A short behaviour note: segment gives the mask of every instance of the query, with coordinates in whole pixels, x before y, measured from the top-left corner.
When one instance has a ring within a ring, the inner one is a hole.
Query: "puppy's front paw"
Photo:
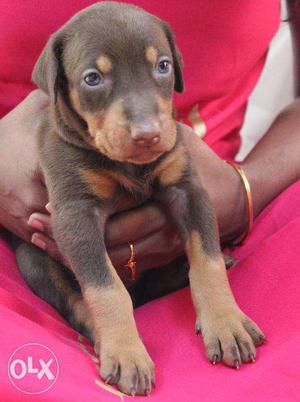
[[[255,346],[261,345],[265,340],[265,336],[258,326],[241,311],[237,308],[229,311],[219,311],[218,314],[210,314],[203,319],[197,319],[196,324],[196,332],[202,332],[207,356],[212,363],[215,364],[220,361],[231,367],[239,368],[242,362],[255,362],[256,356],[256,350]]]
[[[145,348],[140,339],[134,341],[126,339],[126,335],[124,333],[124,339],[116,341],[111,341],[105,345],[102,346],[100,352],[100,374],[107,384],[116,384],[121,391],[129,395],[149,395],[154,384],[155,380],[154,375],[154,365]]]

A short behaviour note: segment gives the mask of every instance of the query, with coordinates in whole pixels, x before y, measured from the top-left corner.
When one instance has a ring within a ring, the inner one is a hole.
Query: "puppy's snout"
[[[150,147],[159,143],[161,135],[161,132],[157,123],[146,123],[144,124],[135,125],[132,129],[131,132],[131,136],[134,143],[136,145],[140,147]]]

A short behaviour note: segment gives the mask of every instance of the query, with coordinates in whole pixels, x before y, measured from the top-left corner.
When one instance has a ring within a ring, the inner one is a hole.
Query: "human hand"
[[[134,247],[137,258],[139,272],[156,267],[164,265],[183,253],[183,247],[175,229],[174,229],[161,209],[153,202],[125,211],[119,212],[109,219],[106,226],[106,243],[109,255],[113,264],[118,270],[121,276],[124,271],[124,266],[129,259],[130,253],[129,242],[134,243]],[[46,244],[45,248],[52,257],[62,260],[53,237],[51,222],[51,216],[36,212],[31,215],[30,221],[34,222],[38,221],[44,230],[35,232],[35,237],[39,240],[41,244]],[[51,213],[51,206],[47,206],[47,207]]]
[[[28,95],[19,105],[3,118],[0,121],[0,224],[24,240],[30,241],[32,234],[32,230],[28,223],[29,217],[35,210],[45,214],[45,206],[47,202],[47,192],[44,184],[41,170],[39,166],[36,137],[37,127],[40,117],[48,103],[48,98],[41,90],[35,90]]]

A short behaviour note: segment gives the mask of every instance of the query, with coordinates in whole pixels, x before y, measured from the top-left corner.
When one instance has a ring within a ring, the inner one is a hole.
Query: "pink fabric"
[[[230,281],[239,304],[264,330],[268,339],[268,343],[258,349],[258,359],[255,364],[243,365],[239,372],[220,365],[214,367],[206,360],[201,339],[194,335],[194,315],[188,288],[138,308],[135,313],[141,335],[156,365],[157,383],[150,400],[157,402],[187,401],[194,402],[228,401],[233,402],[290,402],[299,401],[300,389],[300,322],[299,317],[300,257],[299,253],[300,235],[300,182],[297,182],[271,203],[257,219],[252,233],[245,245],[235,250],[235,255],[241,260],[229,273]],[[78,341],[77,336],[52,308],[32,294],[18,273],[13,253],[2,239],[0,245],[0,318],[1,341],[0,346],[0,401],[15,402],[28,400],[69,402],[78,401],[113,401],[119,398],[98,386],[95,381],[98,376],[96,366]],[[60,368],[58,380],[52,388],[44,394],[29,397],[14,388],[9,381],[7,373],[7,362],[12,352],[20,346],[30,342],[38,342],[52,349],[57,357]],[[141,401],[150,401],[145,397],[137,397]]]

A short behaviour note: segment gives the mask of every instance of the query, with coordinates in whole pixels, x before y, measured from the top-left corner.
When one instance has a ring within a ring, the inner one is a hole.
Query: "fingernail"
[[[34,234],[31,239],[31,242],[38,247],[44,250],[45,250],[47,246],[45,242],[39,238],[34,235],[36,234]]]
[[[43,232],[44,230],[44,224],[40,221],[36,219],[31,220],[31,217],[28,221],[28,224],[33,228],[38,230],[39,231]]]

